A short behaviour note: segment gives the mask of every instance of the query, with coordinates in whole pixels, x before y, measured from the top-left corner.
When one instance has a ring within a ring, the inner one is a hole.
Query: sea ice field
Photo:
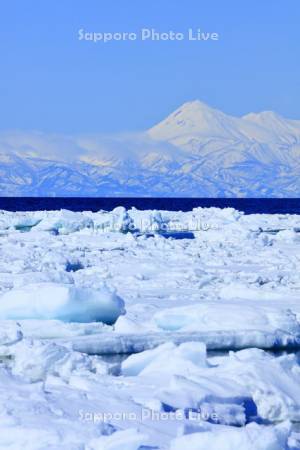
[[[119,207],[111,211],[87,212],[55,211],[20,212],[0,211],[0,448],[11,450],[259,450],[300,450],[300,263],[300,216],[287,214],[245,214],[231,208],[196,208],[189,212],[127,209]]]

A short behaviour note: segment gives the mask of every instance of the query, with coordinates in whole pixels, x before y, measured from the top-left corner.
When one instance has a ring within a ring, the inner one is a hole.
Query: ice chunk
[[[71,351],[66,347],[55,343],[35,340],[23,339],[15,345],[0,348],[1,354],[5,359],[7,367],[10,367],[12,374],[18,376],[27,382],[31,383],[44,380],[47,375],[52,375],[59,376],[64,380],[68,381],[74,372],[84,376],[89,372],[104,374],[108,372],[108,365],[98,358]]]
[[[300,333],[300,327],[295,314],[291,313],[288,309],[282,310],[271,305],[267,306],[263,305],[259,308],[254,304],[244,302],[241,306],[233,302],[210,302],[182,307],[171,308],[160,311],[154,315],[153,319],[158,328],[167,331],[216,331],[221,330],[228,331],[233,330],[237,331],[239,330],[250,331],[248,330],[273,331],[280,330],[291,333]]]
[[[79,288],[72,285],[68,285],[52,283],[38,283],[36,284],[31,284],[19,289],[13,289],[3,294],[0,298],[0,319],[57,319],[69,322],[86,322],[101,321],[110,324],[114,323],[119,316],[124,313],[124,301],[114,293],[109,291],[104,285],[100,290],[84,288]]]
[[[173,230],[172,225],[169,224],[170,220],[167,216],[168,213],[164,212],[165,211],[149,210],[141,211],[133,208],[128,212],[134,223],[135,229],[140,231],[141,233],[162,231]]]
[[[151,350],[130,356],[122,363],[122,373],[125,375],[144,375],[152,373],[159,373],[176,374],[181,375],[195,373],[199,367],[206,367],[206,345],[199,342],[188,342],[177,346],[170,342],[169,342]]]
[[[84,336],[96,334],[96,338],[99,338],[99,334],[105,331],[109,331],[111,327],[101,322],[80,323],[78,322],[63,322],[59,320],[52,320],[26,319],[19,321],[24,337],[39,339],[64,339],[62,338],[68,339],[77,336]],[[2,321],[5,323],[9,323],[9,321]]]
[[[110,232],[121,232],[125,233],[129,231],[135,231],[135,226],[133,220],[127,211],[124,207],[120,206],[121,207],[116,207],[113,211],[109,212],[104,211],[100,211],[97,213],[93,214],[93,218],[94,228],[99,231]]]
[[[204,342],[209,350],[235,350],[252,347],[260,347],[266,349],[276,349],[286,347],[295,348],[299,348],[300,342],[299,336],[295,335],[279,330],[268,331],[248,330],[225,330],[227,331],[181,332],[154,332],[125,334],[115,333],[102,333],[100,338],[96,334],[89,336],[79,336],[72,338],[72,345],[74,350],[84,352],[90,354],[125,354],[136,353],[151,349],[169,341],[179,344],[186,342]]]
[[[125,315],[123,315],[119,317],[114,325],[114,329],[116,333],[123,334],[141,333],[144,331],[144,327],[133,320],[129,318]]]
[[[282,421],[288,419],[299,422],[300,418],[300,371],[298,358],[295,354],[285,355],[275,358],[263,351],[258,349],[249,349],[240,351],[236,353],[231,352],[229,357],[220,367],[220,375],[228,374],[228,371],[246,388],[256,404],[259,416],[270,421]]]
[[[75,232],[80,230],[84,228],[91,228],[93,225],[93,220],[82,213],[77,213],[67,210],[61,210],[59,211],[46,212],[42,220],[33,228],[36,230],[50,231],[61,234],[67,234]]]
[[[176,346],[171,342],[168,342],[152,350],[147,350],[140,353],[129,356],[122,364],[122,371],[123,375],[130,376],[134,376],[138,375],[151,363],[158,357],[165,352],[168,352],[174,350]]]
[[[94,439],[90,441],[88,447],[87,445],[87,450],[139,450],[140,447],[147,442],[147,436],[141,433],[135,429],[130,428],[123,431],[118,431],[108,436],[102,436],[99,438]],[[142,447],[146,449],[148,447]]]
[[[122,232],[133,231],[135,227],[132,219],[125,208],[120,206],[120,207],[115,208],[112,212],[114,228],[114,231],[120,231]]]
[[[20,324],[17,323],[12,321],[13,322],[7,321],[0,321],[0,345],[11,345],[21,340],[23,336]]]
[[[13,228],[17,230],[29,230],[40,222],[41,218],[41,212],[17,212],[1,211],[0,216],[0,229],[6,229]]]
[[[215,406],[229,403],[244,406],[246,417],[258,418],[274,422],[282,421],[289,419],[298,422],[300,417],[300,391],[299,387],[300,373],[297,357],[293,355],[286,355],[276,358],[261,350],[255,349],[249,349],[235,353],[231,352],[229,358],[223,358],[219,365],[206,368],[198,368],[199,371],[187,372],[185,376],[178,376],[175,370],[168,387],[162,388],[157,394],[157,398],[163,403],[175,408],[198,408],[208,401]],[[168,357],[168,365],[172,366],[172,357]]]
[[[177,438],[171,442],[170,450],[180,450],[184,449],[193,450],[221,450],[272,450],[282,450],[287,448],[288,438],[290,428],[288,424],[284,424],[273,428],[262,426],[252,423],[243,428],[216,426],[203,426],[201,432],[195,432],[191,434],[187,434]]]

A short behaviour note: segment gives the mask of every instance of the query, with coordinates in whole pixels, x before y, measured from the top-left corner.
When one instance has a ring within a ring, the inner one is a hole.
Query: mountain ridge
[[[97,135],[69,136],[49,135],[39,132],[0,133],[0,196],[137,196],[246,197],[300,197],[300,121],[285,118],[271,111],[247,114],[241,117],[228,115],[197,100],[185,103],[156,125],[143,133],[127,135],[107,136]]]

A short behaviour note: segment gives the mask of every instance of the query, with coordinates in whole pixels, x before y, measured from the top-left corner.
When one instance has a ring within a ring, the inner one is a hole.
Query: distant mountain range
[[[0,132],[0,196],[168,196],[209,197],[300,197],[300,120],[288,120],[273,112],[252,113],[240,118],[227,115],[199,101],[193,101],[183,105],[160,123],[144,133],[112,136],[94,135],[69,136],[49,135],[42,133]]]

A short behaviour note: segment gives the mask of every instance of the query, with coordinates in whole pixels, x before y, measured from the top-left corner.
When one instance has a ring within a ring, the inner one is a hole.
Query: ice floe
[[[15,288],[3,294],[0,298],[0,319],[58,319],[62,321],[75,322],[88,322],[101,321],[105,323],[114,323],[120,314],[124,314],[124,301],[114,293],[103,287],[97,290],[86,288],[78,288],[72,285],[68,285],[52,283],[38,283],[25,285],[23,288]]]
[[[0,211],[0,448],[9,449],[42,450],[46,449],[91,450],[201,449],[260,450],[295,450],[300,448],[300,438],[297,428],[300,421],[300,366],[297,351],[300,347],[300,280],[299,275],[300,245],[300,217],[296,215],[246,215],[231,208],[197,208],[188,212],[126,210],[122,206],[112,211],[89,212],[47,211],[16,213]],[[275,352],[289,349],[292,353],[272,354],[265,349]],[[217,349],[224,353],[212,356],[210,351]],[[183,232],[191,232],[195,239],[189,239]],[[178,231],[183,239],[174,239]]]

